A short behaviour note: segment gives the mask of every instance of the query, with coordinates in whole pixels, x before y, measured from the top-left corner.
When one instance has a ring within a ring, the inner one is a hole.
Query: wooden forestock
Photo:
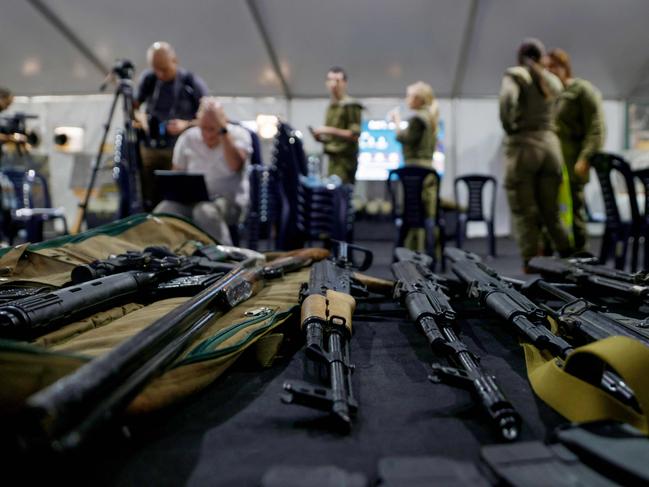
[[[352,333],[352,316],[355,309],[355,300],[351,295],[331,290],[327,290],[326,295],[327,304],[328,320],[331,324],[343,325],[347,328],[350,334]]]
[[[327,299],[325,296],[318,294],[311,294],[304,299],[301,308],[301,326],[303,327],[306,322],[311,319],[316,319],[321,320],[323,324],[327,322]]]
[[[392,296],[394,290],[395,282],[391,280],[382,279],[360,273],[353,273],[353,278],[360,282],[370,291],[375,292],[382,295],[388,296]]]
[[[352,331],[352,316],[355,309],[355,299],[350,295],[336,291],[330,290],[326,290],[326,296],[318,294],[313,294],[304,299],[301,309],[301,325],[315,318],[321,320],[325,327],[330,324],[345,326],[351,335]]]

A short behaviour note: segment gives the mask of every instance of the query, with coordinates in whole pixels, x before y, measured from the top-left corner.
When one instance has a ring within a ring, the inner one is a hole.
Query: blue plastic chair
[[[437,260],[441,260],[442,269],[444,269],[443,252],[445,241],[445,230],[442,218],[437,217],[441,214],[439,200],[440,179],[438,173],[432,169],[413,166],[390,170],[387,181],[387,188],[390,195],[394,220],[398,230],[396,247],[402,246],[409,230],[414,229],[424,229],[426,233],[426,251],[434,260],[433,266],[436,265]],[[436,201],[437,216],[433,217],[427,216],[422,199],[422,192],[424,180],[430,176],[435,177],[437,186]],[[397,197],[397,183],[402,187],[402,199]],[[439,243],[435,233],[437,228],[439,237]],[[438,243],[440,252],[439,256],[436,248]]]
[[[68,227],[63,208],[52,208],[48,185],[44,176],[31,169],[26,171],[20,170],[6,169],[1,172],[13,183],[16,201],[16,208],[12,210],[8,234],[9,243],[12,244],[19,229],[24,228],[27,234],[27,242],[39,242],[43,240],[43,226],[45,221],[61,220],[64,228],[64,233],[68,234]]]

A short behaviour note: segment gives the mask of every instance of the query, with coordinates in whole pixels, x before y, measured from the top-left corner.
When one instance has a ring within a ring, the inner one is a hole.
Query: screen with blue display
[[[356,179],[361,180],[383,180],[387,179],[388,171],[403,166],[403,158],[401,145],[396,139],[396,135],[394,129],[394,124],[385,120],[363,120],[361,127],[361,134],[359,140],[359,146],[358,167],[356,175]]]
[[[404,162],[401,144],[397,141],[393,123],[385,120],[363,120],[361,127],[361,134],[359,140],[359,147],[358,166],[356,174],[356,180],[377,181],[386,180],[390,170],[403,166]],[[440,120],[438,127],[438,142],[434,158],[436,162],[434,166],[438,171],[443,173],[443,147],[442,142],[444,134],[444,122]],[[400,128],[403,129],[407,127],[407,122],[403,121]],[[441,158],[441,164],[437,161]]]

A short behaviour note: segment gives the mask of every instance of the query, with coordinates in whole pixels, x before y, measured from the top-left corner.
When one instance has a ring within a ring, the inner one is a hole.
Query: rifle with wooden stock
[[[351,378],[353,367],[350,360],[349,345],[352,334],[352,317],[356,304],[354,296],[367,295],[366,286],[361,283],[362,276],[354,272],[354,266],[363,271],[371,265],[372,253],[368,250],[342,242],[336,242],[334,260],[324,260],[317,262],[312,266],[309,281],[302,289],[301,328],[305,336],[305,357],[316,365],[324,365],[327,371],[326,385],[297,380],[286,380],[283,386],[285,393],[280,397],[284,403],[301,405],[328,412],[345,428],[350,428],[351,418],[357,411],[358,405],[353,393]],[[360,251],[363,255],[363,262],[357,265],[353,261],[352,251]]]

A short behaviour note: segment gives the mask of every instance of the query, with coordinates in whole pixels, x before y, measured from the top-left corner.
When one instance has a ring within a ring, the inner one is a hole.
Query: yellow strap
[[[571,245],[574,245],[573,216],[573,206],[569,174],[566,165],[562,164],[562,181],[559,188],[558,197],[560,220],[564,229],[568,235],[569,241]]]
[[[649,424],[646,414],[649,408],[649,347],[634,339],[618,336],[614,336],[577,348],[571,353],[563,364],[558,360],[543,354],[534,345],[523,343],[529,380],[535,393],[547,404],[569,420],[576,422],[584,422],[602,420],[619,420],[630,424],[649,435]],[[633,391],[643,413],[640,413],[618,401],[598,387],[587,382],[579,376],[591,375],[595,367],[600,372],[604,370],[605,365],[616,372]]]

